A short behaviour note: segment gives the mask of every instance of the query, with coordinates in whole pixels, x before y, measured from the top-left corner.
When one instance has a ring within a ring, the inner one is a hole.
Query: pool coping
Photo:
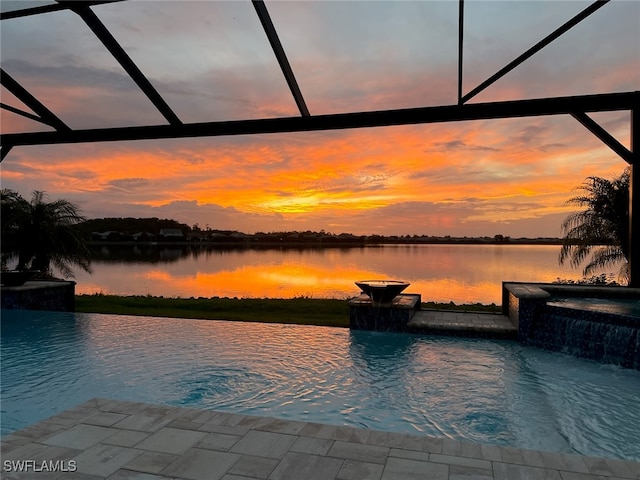
[[[130,479],[150,480],[175,479],[240,480],[244,479],[299,480],[429,479],[438,480],[456,480],[472,478],[478,480],[552,479],[557,480],[607,480],[640,479],[640,462],[524,449],[454,440],[449,438],[415,435],[216,411],[100,398],[95,398],[1,438],[2,478],[11,479],[33,478],[52,479],[72,478],[121,480]]]

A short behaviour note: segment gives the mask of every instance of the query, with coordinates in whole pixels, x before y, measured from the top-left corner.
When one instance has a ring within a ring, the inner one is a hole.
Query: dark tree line
[[[81,234],[89,238],[92,232],[102,232],[113,231],[130,234],[141,232],[149,233],[156,235],[163,229],[178,229],[185,233],[191,231],[191,227],[186,224],[171,219],[147,218],[134,218],[128,217],[126,218],[108,218],[88,219],[79,224],[77,228]]]

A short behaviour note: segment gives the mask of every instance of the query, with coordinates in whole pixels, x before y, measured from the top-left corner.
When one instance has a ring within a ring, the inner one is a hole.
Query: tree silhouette
[[[2,262],[4,268],[8,259],[18,257],[17,270],[38,270],[46,274],[51,274],[51,267],[55,266],[64,277],[73,277],[72,267],[77,266],[91,273],[89,251],[83,239],[74,226],[85,220],[76,205],[64,199],[46,202],[46,193],[34,190],[31,201],[27,201],[16,192],[4,188],[1,193],[2,241],[3,245]]]
[[[577,267],[588,259],[583,271],[585,277],[595,274],[599,269],[613,266],[622,263],[619,273],[621,281],[628,281],[629,229],[629,193],[630,171],[627,167],[620,177],[609,180],[598,177],[588,177],[579,189],[586,193],[569,199],[566,204],[586,207],[584,210],[570,214],[561,225],[565,235],[559,257],[559,263],[564,264],[568,259],[572,267]]]

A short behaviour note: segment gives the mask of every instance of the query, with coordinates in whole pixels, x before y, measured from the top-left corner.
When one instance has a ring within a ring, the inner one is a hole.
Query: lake
[[[340,248],[228,248],[201,246],[105,246],[96,248],[92,274],[76,271],[76,292],[82,294],[102,293],[107,294],[183,297],[289,298],[303,296],[315,298],[350,298],[360,293],[354,282],[359,280],[390,279],[407,281],[412,284],[405,293],[420,293],[423,301],[466,303],[501,304],[501,281],[553,282],[558,279],[581,279],[581,271],[557,264],[559,245],[422,245],[386,245]]]

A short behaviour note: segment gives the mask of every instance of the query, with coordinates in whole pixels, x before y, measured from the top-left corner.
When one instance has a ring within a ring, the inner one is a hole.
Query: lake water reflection
[[[180,297],[290,298],[300,296],[347,299],[359,293],[354,281],[371,279],[393,279],[412,283],[405,293],[421,293],[423,301],[466,303],[501,303],[501,281],[551,282],[558,279],[581,279],[580,271],[557,265],[559,246],[539,245],[386,245],[347,248],[316,248],[228,249],[201,247],[174,247],[152,246],[126,247],[118,246],[100,247],[93,262],[94,274],[76,272],[76,292],[84,294],[94,293]]]

